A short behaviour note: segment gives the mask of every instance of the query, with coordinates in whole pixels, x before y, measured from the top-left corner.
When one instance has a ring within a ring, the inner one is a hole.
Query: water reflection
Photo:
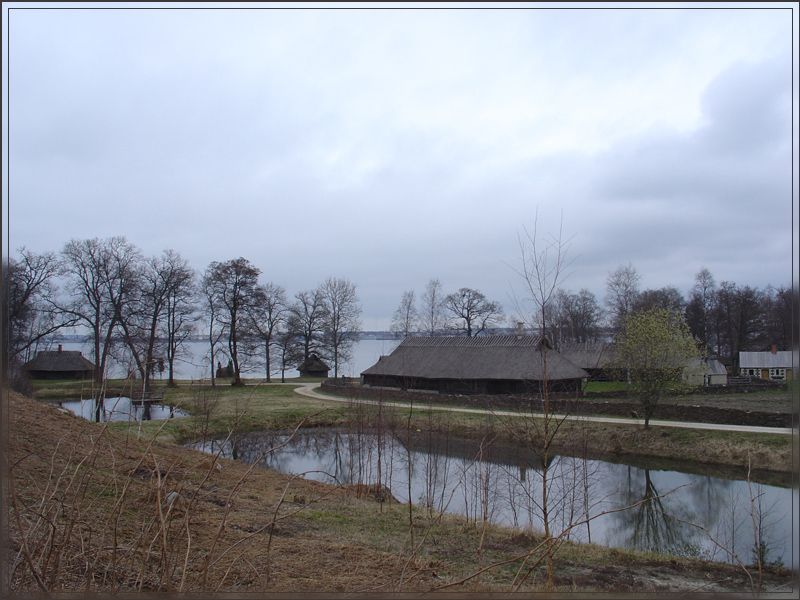
[[[556,455],[547,464],[547,501],[552,534],[575,540],[625,548],[749,564],[754,563],[754,549],[760,548],[764,562],[797,561],[791,552],[791,528],[779,525],[791,519],[792,490],[775,486]],[[286,446],[287,434],[265,433],[244,436],[233,442],[209,442],[195,447],[249,462],[258,461],[262,466],[289,474],[312,472],[307,477],[338,484],[382,484],[390,488],[394,497],[403,502],[408,500],[436,511],[457,513],[477,522],[484,520],[524,530],[542,530],[542,466],[533,454],[522,449],[425,436],[408,440],[385,433],[379,435],[336,430],[315,430],[298,434]]]
[[[701,529],[693,526],[693,522],[704,528],[707,524],[702,514],[691,514],[684,494],[678,494],[682,487],[673,490],[658,490],[649,470],[643,470],[627,467],[627,480],[620,486],[616,501],[618,507],[632,506],[627,510],[613,513],[613,525],[609,530],[608,539],[615,540],[614,545],[643,551],[664,552],[681,556],[701,557],[702,551]]]
[[[104,411],[100,418],[102,422],[115,421],[142,420],[143,416],[147,420],[147,412],[149,412],[149,418],[153,420],[189,416],[185,411],[173,407],[151,404],[146,409],[140,404],[134,404],[128,397],[113,397],[104,399]],[[69,410],[75,414],[88,420],[95,421],[95,399],[81,400],[53,402],[52,404]]]

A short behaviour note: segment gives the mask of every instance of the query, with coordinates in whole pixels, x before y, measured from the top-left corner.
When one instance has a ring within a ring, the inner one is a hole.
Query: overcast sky
[[[74,10],[8,2],[4,9],[3,214],[4,250],[59,251],[67,240],[124,235],[149,256],[173,247],[200,272],[211,262],[244,257],[292,295],[335,275],[357,283],[365,329],[385,329],[405,290],[421,293],[430,278],[439,278],[446,292],[472,286],[511,310],[509,295],[521,283],[511,267],[519,260],[518,232],[533,229],[538,209],[538,234],[557,233],[563,214],[563,238],[572,238],[569,289],[589,288],[602,301],[609,272],[630,262],[642,276],[642,289],[674,285],[687,294],[700,267],[708,267],[716,279],[750,286],[791,285],[797,276],[798,197],[792,151],[798,144],[797,44],[791,33],[798,30],[796,3],[732,9],[690,3],[658,9],[537,8],[457,10],[277,9],[192,9],[183,4],[176,10],[97,8]]]

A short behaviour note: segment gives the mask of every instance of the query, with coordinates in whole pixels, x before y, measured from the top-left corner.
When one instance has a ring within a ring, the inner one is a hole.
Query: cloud
[[[312,287],[329,276],[346,276],[357,282],[367,315],[389,319],[404,289],[421,290],[430,277],[440,277],[448,292],[466,285],[504,302],[512,282],[518,232],[538,215],[541,231],[554,232],[563,214],[565,235],[574,236],[575,272],[566,285],[589,288],[602,299],[606,275],[620,264],[635,263],[650,288],[674,284],[687,290],[701,264],[718,277],[752,285],[784,284],[791,274],[791,151],[791,109],[790,23],[779,11],[589,10],[447,11],[40,10],[15,12],[11,21],[9,195],[11,246],[54,251],[70,238],[125,235],[150,255],[175,247],[200,271],[213,261],[245,256],[290,292]]]

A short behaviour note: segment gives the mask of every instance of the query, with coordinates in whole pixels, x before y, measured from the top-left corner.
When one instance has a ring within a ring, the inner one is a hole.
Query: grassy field
[[[294,393],[294,388],[304,383],[321,381],[313,378],[287,380],[287,384],[266,384],[259,380],[248,380],[246,387],[233,387],[223,380],[216,387],[190,382],[181,382],[171,388],[160,382],[154,384],[154,393],[163,393],[163,403],[186,410],[191,416],[187,418],[144,422],[110,422],[108,428],[140,438],[153,438],[164,444],[183,444],[200,439],[223,439],[233,431],[239,434],[251,431],[292,429],[300,425],[304,427],[343,426],[353,421],[353,407],[344,402],[314,399]],[[761,434],[683,429],[653,426],[647,430],[631,424],[608,424],[566,421],[553,442],[554,449],[563,453],[601,458],[646,457],[715,465],[789,473],[793,470],[792,436],[777,434]],[[414,408],[411,418],[413,428],[422,431],[447,431],[447,434],[471,439],[492,428],[500,440],[510,441],[517,419],[466,413],[442,413],[420,404]],[[35,382],[35,399],[42,401],[64,400],[88,393],[83,382],[40,382]],[[393,407],[386,417],[397,423],[407,423],[409,415],[407,408]],[[124,395],[130,393],[130,383],[119,380],[110,380],[107,387]],[[362,408],[360,418],[370,420],[369,413]]]

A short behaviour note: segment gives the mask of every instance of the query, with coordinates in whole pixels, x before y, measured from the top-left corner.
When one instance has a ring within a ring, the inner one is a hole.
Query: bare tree
[[[174,362],[185,342],[195,330],[196,312],[196,273],[180,255],[172,249],[165,250],[157,264],[164,292],[163,303],[163,319],[159,329],[164,341],[164,352],[167,360],[168,376],[168,386],[174,386]]]
[[[157,365],[163,366],[165,355],[169,359],[170,385],[174,385],[173,366],[175,352],[189,331],[187,316],[191,313],[188,303],[191,295],[194,272],[175,250],[165,250],[160,257],[152,257],[141,266],[139,291],[136,299],[129,298],[125,307],[120,307],[120,319],[128,346],[143,378],[143,390],[149,390],[151,377]]]
[[[692,333],[705,348],[711,349],[714,341],[712,322],[712,315],[716,292],[716,286],[713,275],[707,268],[703,267],[695,276],[695,284],[690,293],[690,298],[685,310],[685,317]],[[718,353],[718,348],[714,351]]]
[[[566,417],[555,417],[550,410],[550,388],[547,371],[547,343],[546,315],[548,308],[554,301],[559,287],[568,275],[567,271],[572,261],[567,258],[572,238],[564,240],[562,232],[564,223],[560,223],[558,234],[543,239],[538,236],[538,210],[532,233],[525,229],[523,235],[518,236],[520,259],[519,267],[514,269],[522,281],[523,291],[520,296],[512,290],[512,296],[516,310],[522,320],[532,327],[541,326],[542,382],[540,388],[542,407],[541,420],[527,419],[523,421],[524,426],[513,430],[520,443],[531,449],[541,462],[542,491],[539,503],[544,529],[547,563],[548,587],[552,589],[554,541],[552,534],[549,498],[549,469],[552,459],[551,448],[555,437]]]
[[[722,282],[717,290],[714,311],[715,331],[720,354],[727,357],[735,372],[739,372],[739,351],[760,351],[769,343],[765,340],[764,324],[764,311],[763,292],[749,286],[738,286],[732,282]]]
[[[225,332],[224,327],[220,319],[222,308],[220,305],[220,301],[215,291],[215,285],[212,279],[212,274],[208,268],[202,278],[199,289],[198,296],[202,298],[202,313],[207,320],[208,328],[207,338],[209,346],[210,376],[212,387],[216,386],[215,367],[215,362],[217,359],[217,347]]]
[[[571,297],[571,301],[568,307],[568,312],[573,333],[573,341],[581,343],[597,341],[599,336],[599,326],[602,313],[596,298],[592,292],[584,288],[579,291],[577,295]]]
[[[108,295],[112,303],[123,339],[134,368],[129,368],[129,374],[137,371],[147,384],[147,368],[145,353],[147,330],[147,314],[149,307],[144,296],[145,287],[144,276],[146,265],[143,255],[138,248],[123,237],[113,237],[106,241],[108,260],[106,264],[106,274],[105,279]]]
[[[99,422],[104,403],[104,383],[107,364],[117,330],[120,326],[120,319],[129,317],[125,304],[137,293],[138,277],[137,262],[140,257],[139,251],[123,237],[113,237],[103,241],[98,238],[82,240],[72,240],[65,245],[62,251],[64,270],[67,280],[67,289],[71,295],[71,302],[62,308],[79,323],[87,327],[91,334],[93,349],[93,358],[96,365],[94,380],[97,386],[96,394],[95,419]]]
[[[328,310],[322,290],[318,289],[311,291],[301,291],[295,295],[296,302],[289,309],[288,329],[297,340],[302,350],[302,360],[307,360],[313,352],[321,356],[325,354],[325,342],[324,337],[325,329],[328,319]]]
[[[465,287],[456,292],[445,297],[443,304],[444,308],[450,315],[451,321],[450,327],[460,334],[464,333],[468,338],[479,334],[497,325],[502,321],[503,313],[501,305],[497,302],[489,301],[480,291]]]
[[[60,272],[60,262],[54,253],[36,254],[23,247],[19,251],[19,261],[9,257],[3,264],[3,295],[2,299],[3,337],[2,343],[4,374],[7,378],[11,373],[8,367],[28,359],[27,353],[46,337],[63,327],[69,326],[75,322],[67,317],[57,308],[55,300],[57,289],[54,282]]]
[[[779,350],[791,350],[798,339],[798,321],[797,317],[798,297],[798,286],[793,287],[781,286],[776,289],[768,286],[764,293],[764,306],[766,345],[775,344]]]
[[[270,282],[256,287],[254,301],[246,307],[250,320],[250,326],[255,334],[260,338],[264,345],[266,382],[271,382],[271,356],[274,345],[281,326],[287,321],[288,303],[285,288]]]
[[[442,285],[438,279],[431,279],[426,286],[425,291],[421,297],[422,305],[420,313],[421,326],[428,336],[434,336],[442,329],[444,320],[443,305],[444,296],[442,290]]]
[[[405,338],[410,336],[418,328],[419,316],[415,302],[415,294],[412,289],[403,293],[400,304],[395,312],[392,320],[391,331],[399,333]]]
[[[334,378],[338,377],[340,363],[344,364],[352,359],[352,349],[356,342],[358,334],[362,331],[362,324],[360,320],[361,308],[356,291],[356,285],[346,279],[338,278],[329,278],[319,287],[327,308],[326,331],[327,339],[334,365]]]
[[[660,308],[674,312],[683,313],[686,306],[686,302],[680,291],[674,286],[667,286],[657,289],[649,289],[640,293],[636,301],[634,309],[637,312],[650,310],[654,308]]]
[[[606,283],[607,294],[605,300],[611,319],[611,326],[617,332],[626,318],[634,310],[639,294],[639,284],[641,277],[631,263],[626,266],[620,265],[614,273],[609,273]]]
[[[598,341],[599,335],[601,311],[593,293],[586,289],[582,289],[577,293],[559,289],[546,312],[548,322],[545,328],[552,333],[550,341],[558,349],[563,343],[582,343]]]
[[[248,310],[256,299],[256,290],[260,270],[242,257],[221,263],[213,261],[207,271],[207,284],[217,305],[221,310],[217,318],[224,326],[228,341],[228,348],[234,371],[232,385],[239,386],[244,385],[241,378],[242,363],[251,353],[247,331]]]
[[[275,344],[277,352],[277,357],[280,365],[281,377],[281,383],[285,382],[285,371],[294,367],[303,360],[303,348],[296,332],[287,321],[287,328],[279,330],[275,336]]]

